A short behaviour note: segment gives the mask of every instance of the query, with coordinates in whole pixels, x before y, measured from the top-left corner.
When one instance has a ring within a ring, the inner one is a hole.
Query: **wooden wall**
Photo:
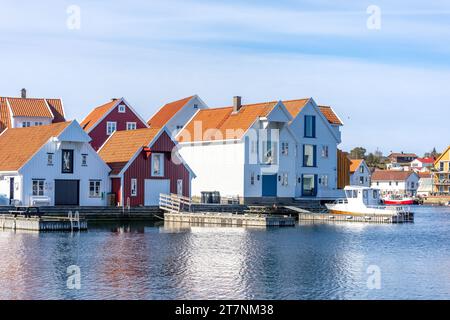
[[[338,149],[337,152],[337,174],[338,180],[337,185],[338,189],[343,189],[345,186],[350,185],[350,164],[351,162],[349,158],[347,153],[342,151]]]

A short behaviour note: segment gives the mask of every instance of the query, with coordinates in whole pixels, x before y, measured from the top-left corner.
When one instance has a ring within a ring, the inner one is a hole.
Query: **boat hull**
[[[384,204],[387,205],[412,205],[414,204],[414,200],[413,199],[395,200],[390,200],[386,199],[385,201],[384,199]]]

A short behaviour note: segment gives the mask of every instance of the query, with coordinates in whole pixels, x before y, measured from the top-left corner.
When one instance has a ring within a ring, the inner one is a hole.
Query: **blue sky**
[[[211,107],[229,105],[234,95],[241,95],[246,102],[312,97],[320,104],[332,105],[344,122],[342,148],[347,150],[360,145],[372,151],[378,148],[387,154],[390,150],[422,153],[436,146],[440,151],[450,143],[450,4],[443,1],[321,1],[233,1],[179,0],[149,1],[0,1],[2,16],[0,22],[1,54],[0,65],[3,76],[0,81],[0,96],[17,96],[21,88],[26,86],[29,96],[63,98],[68,118],[82,119],[92,108],[114,97],[125,97],[146,120],[164,103],[197,93]],[[366,28],[369,15],[366,11],[371,4],[381,9],[381,27],[378,31]],[[80,29],[69,30],[67,9],[72,4],[81,9]]]

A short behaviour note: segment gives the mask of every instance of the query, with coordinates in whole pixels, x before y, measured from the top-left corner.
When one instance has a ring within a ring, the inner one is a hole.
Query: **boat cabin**
[[[356,205],[375,206],[380,205],[381,202],[379,189],[371,188],[367,187],[351,186],[347,186],[344,190],[348,204]]]

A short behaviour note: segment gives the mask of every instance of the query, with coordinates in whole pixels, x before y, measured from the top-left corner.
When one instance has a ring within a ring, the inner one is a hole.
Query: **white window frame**
[[[183,179],[177,179],[177,195],[179,196],[183,196]],[[181,191],[180,188],[180,183],[181,185]]]
[[[88,162],[87,157],[88,159],[88,154],[82,154],[81,157],[82,157],[81,162],[81,166],[87,167],[88,166]]]
[[[117,122],[109,121],[108,120],[106,127],[106,134],[109,136],[113,134],[117,129]],[[115,129],[111,131],[110,128],[112,129],[111,126],[115,127],[113,128]]]
[[[322,145],[322,149],[321,154],[322,158],[329,158],[329,146],[327,145]]]
[[[89,180],[89,198],[101,198],[101,180]],[[94,189],[92,192],[91,188],[92,184]]]
[[[118,112],[121,113],[126,113],[126,106],[124,104],[120,104],[118,107]]]
[[[287,156],[289,155],[289,143],[287,142],[282,142],[282,151],[281,149],[282,155]]]
[[[137,128],[137,123],[135,122],[126,122],[126,130],[136,130]],[[132,128],[129,127],[132,126]]]
[[[132,197],[136,197],[138,193],[137,187],[138,188],[137,180],[136,178],[132,178],[130,184],[130,194]]]
[[[43,179],[32,179],[32,196],[44,196],[45,194],[45,180]],[[36,192],[35,194],[35,183],[37,183]]]
[[[151,158],[151,176],[156,177],[164,177],[164,168],[165,158],[163,153],[152,153]],[[159,168],[159,172],[157,172],[155,173],[154,169],[155,159],[156,157],[160,157]]]
[[[47,166],[53,166],[54,164],[54,153],[47,153]]]

